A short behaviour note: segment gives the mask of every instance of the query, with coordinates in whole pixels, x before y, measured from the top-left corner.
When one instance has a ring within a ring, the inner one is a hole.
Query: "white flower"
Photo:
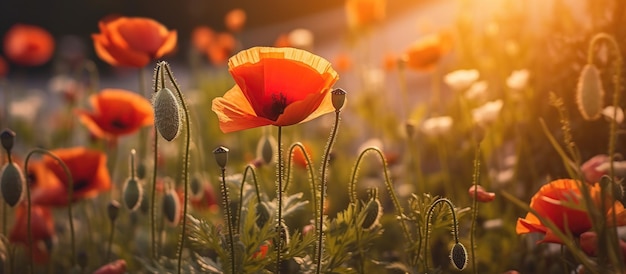
[[[608,106],[604,108],[601,113],[606,117],[611,120],[613,119],[615,110],[617,111],[616,116],[615,114],[616,121],[619,125],[620,124],[623,122],[624,118],[624,113],[622,109],[623,108],[618,107],[616,110],[614,106]]]
[[[29,123],[33,123],[40,109],[44,102],[44,98],[39,94],[34,94],[26,97],[20,100],[15,100],[11,102],[9,109],[9,115],[13,118],[19,118],[24,120]]]
[[[472,110],[472,115],[474,122],[482,126],[485,126],[493,123],[498,117],[503,105],[503,100],[497,100],[495,101],[487,102],[482,106]]]
[[[528,82],[529,76],[529,71],[524,69],[520,70],[517,70],[512,72],[510,76],[507,78],[506,83],[508,87],[514,90],[521,90],[525,88]]]
[[[465,97],[469,100],[474,100],[479,101],[484,100],[487,94],[488,84],[486,81],[479,81],[474,83],[473,83],[465,93]]]
[[[427,135],[432,137],[436,137],[441,136],[449,132],[452,127],[453,123],[452,117],[448,116],[441,116],[439,117],[435,117],[428,119],[424,121],[421,128],[423,132]]]
[[[310,30],[302,28],[297,28],[288,33],[288,39],[291,46],[297,48],[310,51],[313,49],[314,41],[314,35]]]
[[[479,74],[478,70],[471,69],[469,70],[457,70],[449,73],[444,76],[444,82],[453,89],[458,91],[466,89],[479,78]]]

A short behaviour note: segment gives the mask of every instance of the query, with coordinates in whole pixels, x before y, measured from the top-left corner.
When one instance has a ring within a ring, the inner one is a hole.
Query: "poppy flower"
[[[224,22],[227,29],[232,32],[238,32],[242,30],[246,22],[246,12],[242,9],[237,8],[230,11],[225,15]]]
[[[213,42],[214,44],[215,36],[215,31],[211,28],[207,26],[197,26],[192,30],[191,37],[191,41],[193,46],[196,50],[200,52],[204,52]]]
[[[338,75],[327,60],[303,50],[292,48],[257,47],[242,51],[229,59],[229,70],[236,83],[223,97],[219,97],[213,100],[212,109],[218,116],[221,130],[226,133],[268,125],[283,126],[293,125],[310,120],[324,114],[334,111],[331,100],[330,89],[338,79]]]
[[[451,44],[450,37],[445,33],[438,33],[436,34],[432,34],[422,38],[411,44],[404,54],[402,58],[408,68],[418,71],[428,71],[432,70],[443,56],[449,52]]]
[[[483,187],[479,185],[477,186],[472,185],[468,190],[469,194],[472,199],[476,196],[477,201],[480,202],[486,203],[490,202],[494,200],[496,196],[495,193],[486,191]]]
[[[352,66],[352,60],[349,54],[344,52],[337,55],[334,60],[333,63],[337,71],[344,72],[350,70]]]
[[[52,216],[50,209],[40,206],[33,205],[31,208],[31,237],[33,245],[32,254],[33,263],[45,264],[50,258],[50,252],[49,247],[55,234]],[[9,240],[14,243],[18,243],[23,244],[29,248],[28,229],[28,217],[26,204],[22,204],[15,210],[15,222],[9,234]]]
[[[140,127],[145,126],[152,125],[154,121],[154,112],[150,101],[139,95],[130,91],[119,89],[106,89],[98,93],[90,96],[90,103],[93,109],[91,112],[85,110],[77,109],[75,112],[82,123],[88,128],[91,133],[100,138],[109,139],[136,132]]]
[[[111,181],[107,165],[107,158],[105,154],[97,150],[92,150],[82,147],[76,147],[72,148],[67,148],[51,150],[51,152],[60,158],[68,168],[73,180],[73,201],[95,197],[98,193],[111,189]],[[32,186],[31,195],[31,200],[34,204],[54,206],[64,206],[68,204],[68,197],[67,188],[69,181],[61,165],[51,157],[44,157],[41,161],[43,167],[35,165],[34,173],[29,174]]]
[[[236,42],[234,37],[229,33],[222,32],[215,35],[213,42],[209,44],[205,51],[208,58],[211,63],[216,64],[223,64],[232,54],[236,46]]]
[[[308,164],[306,160],[306,158],[301,148],[295,148],[293,152],[293,163],[297,166],[304,169],[307,168]],[[306,152],[310,160],[312,155],[311,151],[308,146],[303,145]]]
[[[54,52],[55,44],[53,37],[48,31],[38,26],[23,24],[14,24],[7,32],[4,37],[4,52],[7,58],[12,62],[21,66],[39,66],[44,64],[50,60]]]
[[[174,30],[170,31],[160,23],[152,19],[140,17],[123,17],[101,20],[99,24],[100,33],[94,34],[92,36],[96,53],[102,60],[113,66],[118,66],[135,67],[140,68],[145,66],[151,61],[161,57],[174,51],[177,44],[177,32]]]
[[[582,184],[578,181],[570,179],[559,179],[551,182],[543,186],[532,198],[530,203],[530,207],[543,217],[549,220],[563,232],[568,231],[573,235],[577,237],[583,233],[589,231],[592,227],[591,220],[587,212],[584,210],[573,208],[569,204],[581,204],[581,195],[580,188],[588,188],[590,194],[596,207],[600,208],[603,201],[600,199],[600,187],[598,183],[591,186],[587,184]],[[542,224],[538,217],[529,212],[525,218],[519,218],[517,222],[516,229],[517,234],[524,234],[534,232],[542,233],[546,236],[539,242],[562,243],[562,240],[553,233],[549,228]],[[608,212],[605,213],[607,218],[612,219],[614,208],[616,219],[616,225],[620,226],[626,224],[626,212],[623,206],[619,201],[608,200],[604,202]],[[608,223],[612,223],[609,219]]]
[[[99,268],[92,273],[94,274],[122,274],[126,273],[126,264],[125,260],[119,259],[115,261],[107,264]]]
[[[385,18],[386,14],[386,0],[346,0],[345,5],[345,9],[348,22],[348,25],[353,28],[364,27],[380,22]]]
[[[292,46],[290,41],[289,36],[287,33],[281,33],[276,39],[274,43],[274,47],[290,47]]]
[[[8,73],[9,69],[9,67],[6,61],[3,57],[0,56],[0,78],[4,78]]]

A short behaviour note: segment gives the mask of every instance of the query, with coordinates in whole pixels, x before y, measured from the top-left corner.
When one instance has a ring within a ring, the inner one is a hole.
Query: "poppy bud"
[[[163,197],[163,213],[166,219],[170,225],[174,226],[178,225],[178,223],[181,217],[180,206],[181,208],[180,201],[178,196],[174,190],[168,190]]]
[[[113,222],[117,219],[119,212],[120,205],[118,201],[114,200],[113,200],[108,204],[107,209],[107,213],[109,218],[111,222]]]
[[[487,192],[482,186],[478,185],[473,185],[469,188],[468,192],[472,200],[475,196],[478,202],[481,202],[486,203],[490,202],[494,200],[496,196],[495,193],[491,192]]]
[[[256,222],[257,226],[260,228],[264,227],[267,222],[269,221],[270,217],[270,213],[266,206],[262,203],[257,203],[256,208],[256,217],[257,215]]]
[[[365,206],[364,210],[365,216],[361,225],[364,230],[370,230],[376,226],[379,220],[383,213],[382,207],[378,198],[377,190],[373,188],[370,200]]]
[[[192,198],[195,200],[200,200],[204,194],[203,189],[204,188],[202,180],[199,175],[196,175],[191,178],[190,183],[190,187]]]
[[[215,157],[217,164],[223,169],[225,169],[226,166],[228,161],[228,155],[229,149],[223,146],[220,146],[214,150],[213,153]]]
[[[277,149],[277,143],[272,135],[266,134],[260,139],[258,144],[256,153],[258,158],[262,160],[264,164],[269,164],[273,162],[275,158]]]
[[[467,266],[468,260],[468,256],[466,248],[459,242],[457,242],[453,247],[451,250],[450,257],[453,266],[458,270],[463,270]]]
[[[146,174],[147,172],[145,163],[141,162],[137,165],[136,174],[137,178],[140,180],[144,179],[146,178]]]
[[[600,117],[603,109],[604,99],[605,94],[602,83],[599,70],[592,64],[586,64],[580,74],[576,91],[576,101],[579,110],[583,118],[590,121],[595,120]]]
[[[333,106],[337,112],[338,111],[341,110],[345,102],[346,98],[346,91],[340,88],[338,88],[331,91],[332,97],[332,102]]]
[[[180,106],[175,96],[171,90],[167,88],[163,88],[158,91],[154,97],[153,103],[155,120],[154,123],[161,136],[168,141],[174,140],[178,135],[181,130],[181,115]]]
[[[82,250],[78,252],[77,257],[77,264],[81,267],[79,268],[84,269],[87,267],[88,261],[88,256],[86,252]]]
[[[7,204],[12,207],[16,205],[21,199],[24,188],[24,184],[25,180],[23,175],[21,171],[18,166],[14,163],[7,163],[3,168],[0,177],[0,187],[2,194],[3,198]]]
[[[140,206],[143,195],[143,189],[141,185],[136,178],[129,178],[126,182],[123,189],[123,196],[124,202],[127,208],[132,211],[136,210]]]
[[[289,245],[290,239],[290,237],[289,230],[287,226],[283,221],[281,224],[279,233],[278,233],[281,238],[282,244],[283,242],[282,246],[284,246]]]
[[[3,147],[7,152],[8,153],[10,153],[14,145],[14,140],[16,135],[13,131],[9,129],[4,129],[0,134],[0,140]]]

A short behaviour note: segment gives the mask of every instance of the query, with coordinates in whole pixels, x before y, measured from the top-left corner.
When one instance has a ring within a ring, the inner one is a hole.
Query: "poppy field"
[[[1,36],[0,67],[0,273],[593,273],[626,273],[625,149],[623,55],[626,49],[626,3],[616,0],[485,1],[451,0],[422,1],[344,0],[330,8],[268,26],[255,21],[262,9],[235,7],[220,15],[220,25],[205,23],[186,28],[164,18],[115,12],[94,21],[89,35],[60,36],[45,25],[14,21]]]

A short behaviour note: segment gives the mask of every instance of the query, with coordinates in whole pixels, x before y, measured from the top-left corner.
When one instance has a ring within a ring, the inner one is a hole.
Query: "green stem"
[[[326,174],[329,162],[330,157],[330,153],[335,140],[337,134],[340,121],[340,110],[335,110],[335,122],[327,144],[322,165],[321,177],[319,210],[318,214],[319,221],[318,221],[316,230],[318,234],[317,248],[317,264],[316,273],[319,274],[321,271],[322,258],[324,247],[323,243],[324,235],[323,227],[324,217],[324,200],[326,193],[327,178]]]
[[[241,183],[239,201],[239,205],[238,209],[239,209],[237,225],[239,231],[241,227],[241,223],[243,203],[243,194],[245,182],[248,172],[251,172],[254,183],[257,201],[257,203],[261,203],[260,191],[259,190],[257,178],[254,167],[252,164],[248,164],[250,165],[247,165],[244,171]]]
[[[453,225],[452,230],[454,238],[455,243],[459,243],[458,235],[458,231],[457,224],[458,224],[455,210],[454,206],[450,200],[446,198],[439,198],[430,205],[427,215],[426,223],[425,246],[425,257],[428,253],[429,237],[429,228],[431,221],[432,214],[435,208],[439,203],[443,203],[447,205],[451,213],[452,217]],[[428,258],[426,257],[425,260],[425,271],[428,272]]]
[[[277,189],[277,199],[278,203],[277,208],[277,215],[276,232],[278,233],[276,249],[276,266],[275,273],[280,273],[282,246],[282,201],[283,185],[282,187],[283,179],[283,171],[282,146],[282,127],[278,126],[278,135],[277,139],[278,147],[277,173],[277,182],[278,180]]]
[[[235,255],[234,244],[233,231],[233,227],[231,219],[230,205],[229,200],[228,189],[226,183],[225,168],[221,168],[222,186],[222,192],[224,207],[226,212],[225,217],[228,228],[229,246],[230,251],[231,273],[236,273]]]
[[[152,180],[151,203],[150,215],[151,229],[151,244],[153,260],[158,258],[157,238],[156,235],[157,234],[156,215],[156,181],[157,173],[158,151],[158,131],[155,125],[153,128],[153,169]],[[165,81],[163,76],[162,78],[162,70],[160,65],[157,65],[154,76],[155,80],[154,89],[154,93],[158,92],[159,87],[165,88]]]
[[[475,236],[476,222],[478,215],[478,187],[480,175],[480,162],[479,158],[480,152],[480,142],[479,142],[476,149],[474,161],[474,168],[473,181],[474,187],[472,219],[471,225],[470,242],[470,248],[472,260],[472,265],[474,273],[477,274],[478,272],[476,263],[475,248]]]
[[[178,273],[181,273],[182,263],[182,253],[185,241],[186,227],[187,223],[186,219],[188,208],[188,199],[189,177],[188,173],[189,161],[190,139],[191,134],[190,131],[189,116],[188,109],[179,86],[176,81],[167,62],[162,62],[159,64],[163,67],[176,91],[181,107],[182,105],[186,125],[185,126],[186,131],[185,142],[185,152],[183,170],[182,172],[184,180],[184,188],[183,215],[182,227],[180,237],[180,242],[178,250]],[[164,79],[163,75],[160,76]],[[161,73],[163,73],[162,69]]]
[[[59,163],[65,173],[67,177],[68,189],[68,195],[67,199],[68,203],[68,219],[70,227],[71,245],[71,258],[72,266],[76,265],[75,238],[75,233],[74,229],[72,212],[73,192],[73,179],[71,174],[68,168],[62,160],[58,156],[51,152],[45,149],[35,148],[28,153],[26,157],[24,166],[24,170],[28,170],[28,163],[31,156],[36,153],[43,154],[51,157]],[[32,246],[31,216],[31,202],[30,187],[26,187],[27,197],[27,207],[28,217],[27,221],[28,239],[29,246],[33,247]],[[32,271],[32,248],[30,248],[31,252],[30,267],[30,271]]]
[[[111,223],[111,227],[108,242],[108,246],[106,255],[105,260],[106,261],[108,262],[110,257],[114,235],[115,227],[115,220],[113,220],[109,223]]]

